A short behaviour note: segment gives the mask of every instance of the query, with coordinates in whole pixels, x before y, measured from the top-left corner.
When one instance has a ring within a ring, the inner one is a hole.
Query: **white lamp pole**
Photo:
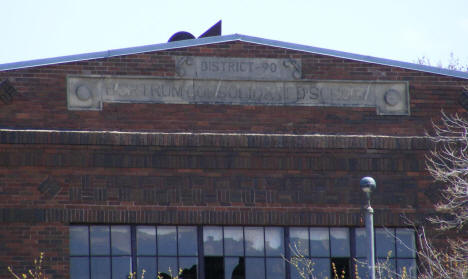
[[[371,206],[370,201],[370,196],[372,191],[376,189],[376,184],[375,180],[371,177],[363,177],[360,182],[360,186],[362,190],[366,195],[367,203],[364,208],[366,213],[365,220],[366,231],[368,248],[367,259],[368,257],[368,263],[369,279],[375,279],[375,264],[374,235],[373,214],[374,212]]]

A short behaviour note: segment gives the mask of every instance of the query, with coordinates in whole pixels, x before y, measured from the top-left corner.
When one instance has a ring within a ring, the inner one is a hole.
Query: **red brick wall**
[[[429,145],[427,140],[419,138],[320,136],[217,135],[116,133],[36,132],[4,132],[0,133],[0,193],[2,201],[0,212],[0,235],[7,240],[2,247],[2,262],[24,268],[34,254],[44,251],[52,257],[58,278],[66,278],[68,271],[68,223],[178,224],[274,225],[295,226],[362,226],[361,208],[363,197],[358,184],[361,177],[371,175],[378,181],[378,188],[372,201],[376,209],[375,222],[377,226],[406,226],[403,216],[419,222],[432,211],[432,205],[437,195],[436,189],[424,169],[424,155]],[[6,270],[0,266],[0,274]]]
[[[422,135],[425,129],[430,129],[430,119],[438,119],[442,108],[448,112],[461,111],[457,101],[462,90],[460,85],[468,85],[467,80],[378,65],[239,42],[230,42],[197,47],[85,61],[1,72],[0,79],[8,78],[20,94],[11,105],[0,104],[0,127],[23,128],[40,128],[94,130],[109,130],[186,131],[251,132],[274,133],[375,134],[398,135]],[[174,62],[171,55],[197,55],[237,57],[261,57],[276,58],[293,57],[302,59],[303,79],[334,80],[373,80],[410,81],[411,116],[378,116],[373,108],[287,107],[264,106],[202,105],[126,104],[104,104],[103,110],[98,112],[86,111],[68,111],[66,105],[66,74],[174,76]]]
[[[43,223],[17,222],[11,223],[2,223],[0,231],[0,239],[2,240],[0,244],[0,278],[13,278],[6,269],[9,265],[15,273],[21,276],[22,273],[27,273],[29,269],[34,269],[33,260],[39,258],[40,252],[45,252],[45,257],[43,267],[49,279],[62,278],[68,278],[68,256],[69,252],[68,245],[68,226],[62,223],[57,222]]]
[[[41,250],[47,253],[47,269],[53,273],[53,278],[68,278],[68,224],[73,223],[101,223],[291,225],[357,226],[362,224],[360,207],[364,201],[358,185],[361,176],[370,175],[376,179],[378,188],[374,196],[376,225],[405,226],[401,213],[418,222],[433,211],[431,206],[438,198],[437,187],[425,170],[424,157],[430,146],[428,140],[420,137],[431,127],[431,119],[438,119],[442,108],[449,113],[464,110],[457,104],[462,85],[468,85],[468,81],[431,74],[238,42],[204,46],[0,72],[0,80],[7,78],[19,93],[10,105],[0,104],[0,240],[0,278],[7,278],[6,266],[11,265],[20,270],[24,269]],[[411,116],[378,116],[374,108],[288,107],[209,105],[104,104],[103,111],[67,111],[66,95],[66,74],[144,75],[174,76],[174,65],[171,55],[193,55],[278,58],[291,56],[302,59],[303,78],[345,80],[394,80],[409,81]],[[127,133],[97,133],[22,131],[9,131],[5,129],[29,129],[135,131]],[[209,135],[165,133],[164,132],[213,132]],[[248,135],[244,133],[299,134],[299,136],[273,135]],[[229,135],[224,132],[237,132],[245,134]],[[380,136],[343,136],[347,134]],[[303,136],[316,133],[325,135]]]

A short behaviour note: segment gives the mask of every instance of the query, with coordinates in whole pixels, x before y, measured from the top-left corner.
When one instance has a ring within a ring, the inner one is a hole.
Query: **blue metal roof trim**
[[[118,49],[82,54],[57,57],[9,63],[0,64],[0,71],[9,70],[48,65],[111,57],[125,55],[182,48],[234,41],[240,41],[257,44],[288,49],[310,53],[320,54],[330,56],[358,61],[419,71],[459,78],[468,79],[468,72],[464,72],[435,67],[369,56],[315,47],[262,38],[238,34],[202,38],[142,46]]]
[[[466,79],[468,79],[468,72],[463,72],[436,67],[405,62],[382,58],[351,53],[321,48],[310,46],[291,43],[267,39],[243,35],[239,35],[241,41],[279,47],[299,51],[324,55],[347,59],[364,62],[396,67],[419,71],[427,72]]]
[[[48,58],[0,64],[0,71],[26,68],[40,66],[73,62],[95,59],[105,58],[124,55],[128,55],[147,52],[166,50],[188,47],[232,41],[239,40],[237,35],[228,35],[224,36],[210,37],[191,40],[178,41],[165,43],[133,47],[118,49],[96,52]]]

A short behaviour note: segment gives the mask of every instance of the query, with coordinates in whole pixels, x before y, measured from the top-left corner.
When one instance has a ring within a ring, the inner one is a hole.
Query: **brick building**
[[[240,35],[229,35],[186,40],[126,49],[0,65],[0,277],[8,278],[6,265],[23,271],[42,250],[46,253],[46,268],[52,278],[125,278],[129,271],[147,270],[146,278],[154,278],[155,272],[182,268],[184,278],[297,278],[297,272],[283,262],[282,255],[290,256],[289,243],[300,244],[303,253],[314,259],[317,274],[330,277],[331,261],[353,278],[354,260],[365,258],[363,222],[361,208],[364,200],[358,181],[368,174],[377,180],[377,191],[372,195],[375,214],[377,258],[384,259],[391,250],[390,263],[395,270],[415,267],[415,254],[395,240],[395,236],[414,248],[414,231],[408,227],[405,218],[418,222],[433,211],[433,204],[438,198],[438,187],[425,170],[424,156],[430,145],[424,134],[439,117],[442,109],[447,113],[466,112],[460,104],[463,86],[468,86],[468,74],[425,66]]]

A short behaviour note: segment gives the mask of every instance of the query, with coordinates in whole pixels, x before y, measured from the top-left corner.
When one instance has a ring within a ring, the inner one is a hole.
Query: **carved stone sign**
[[[154,103],[177,104],[218,104],[243,105],[307,106],[337,106],[360,107],[376,107],[378,115],[409,115],[409,105],[408,86],[407,82],[365,81],[315,81],[311,80],[291,81],[206,80],[161,78],[155,77],[83,76],[68,76],[67,81],[68,109],[73,110],[102,110],[102,103]]]
[[[188,56],[175,56],[176,73],[178,77],[186,78],[209,79],[236,80],[295,80],[300,79],[302,75],[301,68],[301,60],[289,58],[285,59],[257,58],[236,58],[214,57]]]

